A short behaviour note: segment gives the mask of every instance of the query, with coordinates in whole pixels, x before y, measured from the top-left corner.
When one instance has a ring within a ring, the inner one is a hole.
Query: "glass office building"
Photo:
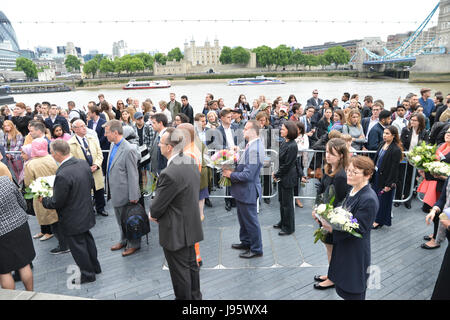
[[[19,51],[19,47],[14,29],[12,27],[10,22],[3,12],[0,11],[0,70],[11,70],[15,68],[16,64],[16,60],[20,55]]]

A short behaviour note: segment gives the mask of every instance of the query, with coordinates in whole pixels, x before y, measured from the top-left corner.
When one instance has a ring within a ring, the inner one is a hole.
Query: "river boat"
[[[43,83],[41,84],[36,84],[14,85],[4,85],[3,87],[6,91],[6,93],[11,94],[24,94],[41,93],[64,92],[70,91],[73,89],[63,83]]]
[[[235,79],[228,81],[228,85],[232,86],[239,85],[258,85],[279,84],[285,84],[285,82],[276,78],[272,77],[258,76],[251,78],[241,78]]]
[[[138,81],[132,80],[127,83],[127,85],[123,87],[124,90],[143,89],[167,88],[171,87],[171,85],[170,81],[166,80],[146,81]]]

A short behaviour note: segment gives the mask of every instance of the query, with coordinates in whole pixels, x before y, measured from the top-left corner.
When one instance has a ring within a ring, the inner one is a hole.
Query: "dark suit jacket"
[[[189,104],[185,106],[182,105],[181,108],[180,113],[182,113],[186,115],[190,119],[190,123],[193,124],[194,124],[194,120],[193,109],[191,105]]]
[[[371,228],[379,208],[379,202],[376,194],[368,184],[353,197],[346,199],[344,206],[349,210],[358,221],[359,227],[358,231],[364,238],[357,238],[349,233],[333,230],[333,249],[328,274],[329,279],[335,283],[338,287],[347,292],[355,294],[365,292],[368,278],[367,269],[371,264],[370,234]]]
[[[400,138],[403,146],[404,150],[409,150],[412,136],[412,129],[408,128],[409,127],[404,127],[402,130]],[[418,141],[419,145],[423,141],[424,141],[428,144],[428,134],[426,130],[422,130],[419,134]]]
[[[379,122],[370,130],[368,137],[367,148],[369,150],[378,150],[379,146],[383,141],[383,135],[384,129]]]
[[[231,188],[231,194],[237,201],[248,204],[256,204],[257,198],[261,196],[260,172],[264,161],[264,147],[260,139],[259,139],[251,143],[239,160],[239,162],[235,170],[230,177],[232,183]]]
[[[198,167],[193,161],[192,157],[177,155],[161,173],[158,180],[154,198],[151,203],[150,212],[151,216],[159,221],[159,237],[160,245],[164,248],[171,251],[176,251],[185,247],[191,246],[203,239],[203,234],[199,210],[200,174]]]
[[[59,222],[64,235],[75,235],[83,233],[91,229],[95,224],[95,217],[91,197],[91,189],[95,191],[94,180],[88,163],[84,160],[77,159],[72,157],[61,165],[57,171],[53,191],[53,197],[48,197],[43,199],[43,206],[48,209],[56,209],[58,216]]]
[[[364,135],[368,136],[367,135],[367,133],[371,118],[370,117],[366,117],[361,120],[361,125],[363,129]]]
[[[375,174],[378,176],[377,187],[381,189],[385,187],[392,187],[393,184],[399,185],[398,177],[400,164],[402,153],[401,149],[394,143],[391,143],[388,148],[385,152],[382,162],[378,168],[377,172]],[[380,151],[384,145],[383,142],[378,149],[374,161],[376,166],[378,160]],[[375,176],[374,174],[372,180]]]
[[[276,178],[281,179],[280,185],[285,188],[292,188],[298,183],[297,179],[296,160],[298,152],[298,147],[295,139],[287,142],[283,141],[280,146],[279,155],[279,168],[275,175]]]
[[[70,131],[69,126],[67,120],[63,117],[58,115],[57,117],[56,115],[55,121],[53,124],[50,117],[49,117],[45,119],[45,124],[47,128],[51,131],[54,125],[59,124],[62,126],[64,132],[69,133],[70,135]]]
[[[323,100],[319,98],[318,99],[319,103],[318,105],[313,97],[311,97],[311,98],[307,100],[307,105],[306,103],[307,108],[309,106],[314,106],[317,112],[318,109],[319,111],[319,106],[323,104]]]
[[[105,130],[103,126],[106,122],[107,121],[100,117],[97,124],[96,128],[96,132],[99,140],[101,149],[104,150],[109,150],[110,148],[110,143],[105,135]],[[88,124],[88,128],[92,129],[93,127],[94,121],[89,119]]]
[[[32,116],[25,115],[25,116],[21,117],[23,116],[15,117],[14,115],[11,119],[14,124],[19,131],[22,135],[24,138],[29,133],[28,126],[29,122],[33,120],[33,118]]]
[[[216,136],[214,140],[215,142],[214,146],[217,148],[227,149],[227,141],[224,127],[221,124],[217,129],[217,131],[221,134],[218,136]],[[238,144],[238,138],[232,126],[230,126],[231,130],[232,130],[233,138],[235,146],[239,145]]]

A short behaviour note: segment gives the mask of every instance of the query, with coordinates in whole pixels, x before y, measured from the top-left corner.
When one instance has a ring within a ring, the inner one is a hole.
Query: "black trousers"
[[[68,246],[66,239],[66,237],[62,232],[59,222],[57,222],[53,224],[52,223],[51,228],[53,233],[57,240],[58,240],[60,249],[65,250],[67,250]]]
[[[450,279],[450,244],[446,250],[444,257],[438,277],[432,295],[431,300],[450,300],[450,285],[449,287]],[[448,240],[450,241],[449,231],[448,230],[447,235]]]
[[[95,274],[101,272],[101,267],[99,262],[97,258],[97,250],[95,242],[93,237],[90,231],[88,231],[83,233],[75,235],[66,235],[66,240],[76,264],[80,268],[81,276],[90,279],[95,278]]]
[[[295,232],[295,214],[293,202],[293,193],[294,189],[293,187],[289,188],[285,188],[279,185],[279,190],[280,214],[281,218],[280,223],[282,232],[291,233]]]
[[[104,211],[105,203],[105,192],[104,188],[103,188],[94,192],[94,197],[96,212],[99,213],[103,212]]]
[[[53,234],[51,227],[51,225],[41,225],[40,227],[42,235],[43,234]]]
[[[103,176],[106,177],[107,171],[107,164],[108,160],[109,152],[103,152],[103,157],[102,168]]]
[[[176,300],[202,300],[202,295],[200,291],[200,284],[199,267],[197,264],[194,245],[175,251],[173,251],[163,248],[168,265],[171,277],[174,292]]]

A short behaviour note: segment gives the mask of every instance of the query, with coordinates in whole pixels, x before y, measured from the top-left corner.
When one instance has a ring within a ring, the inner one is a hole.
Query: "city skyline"
[[[124,7],[122,3],[101,1],[91,2],[80,0],[77,7],[71,8],[70,15],[51,1],[45,0],[38,2],[27,3],[29,10],[24,11],[18,3],[9,2],[3,4],[1,9],[10,20],[15,31],[21,49],[34,49],[39,46],[55,48],[72,41],[85,54],[94,49],[104,54],[112,54],[112,43],[124,39],[130,50],[155,51],[166,53],[173,48],[178,47],[183,50],[184,41],[193,39],[201,46],[208,39],[211,43],[216,38],[220,40],[220,46],[242,46],[251,49],[265,44],[273,47],[283,44],[298,48],[332,42],[337,42],[368,37],[379,37],[385,41],[388,35],[415,30],[437,3],[432,2],[379,0],[376,7],[372,6],[367,11],[367,4],[360,1],[350,0],[338,3],[326,0],[319,0],[312,3],[295,3],[279,0],[276,7],[269,1],[260,1],[257,6],[232,0],[219,8],[204,0],[187,3],[176,1],[169,6],[161,3],[151,3],[143,2]],[[267,19],[274,22],[179,22],[183,19],[220,20],[234,19],[259,20]],[[151,21],[169,19],[174,22],[134,22],[112,23],[104,21]],[[318,20],[323,22],[315,23],[281,22],[281,20],[289,21],[306,20]],[[52,21],[69,21],[72,23],[48,23]],[[434,26],[437,19],[437,15],[433,18]],[[385,21],[378,24],[373,21]],[[403,23],[393,23],[399,21]]]

